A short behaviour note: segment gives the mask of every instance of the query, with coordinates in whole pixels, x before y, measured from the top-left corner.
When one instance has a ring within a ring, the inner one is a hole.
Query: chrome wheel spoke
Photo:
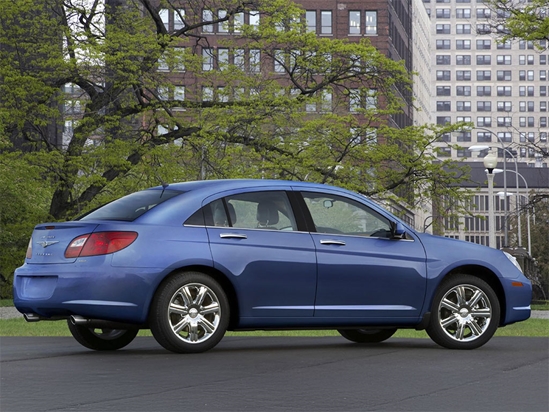
[[[461,323],[458,323],[458,326],[456,330],[455,337],[458,340],[463,340],[465,328],[465,325]]]
[[[217,314],[219,311],[219,305],[217,302],[213,302],[213,303],[209,305],[202,308],[201,313],[203,315],[213,314]]]
[[[455,292],[457,297],[459,307],[465,304],[466,304],[466,291],[464,286],[462,285],[455,288]]]
[[[172,330],[176,333],[178,333],[182,330],[187,327],[189,323],[187,319],[185,318],[183,318],[182,320],[175,325],[172,326]]]
[[[446,329],[451,325],[457,322],[456,316],[452,315],[451,316],[441,321],[440,323],[443,328]]]
[[[471,316],[475,318],[489,318],[491,317],[491,313],[490,309],[486,308],[478,308],[480,309],[475,309],[470,312]]]
[[[205,287],[201,287],[199,290],[197,295],[193,303],[200,306],[203,302],[205,297],[208,292],[208,289]]]
[[[209,322],[206,318],[202,317],[199,322],[202,327],[204,328],[205,332],[210,334],[214,332],[216,328],[216,327],[213,323]]]
[[[468,323],[468,325],[471,331],[475,336],[479,336],[483,333],[483,329],[474,321],[472,321]]]
[[[479,301],[483,296],[482,292],[480,290],[476,290],[471,298],[467,303],[468,306],[472,308],[476,306]]]
[[[169,307],[169,313],[172,314],[177,314],[183,316],[187,315],[188,313],[188,308],[177,304],[173,302],[172,301]]]
[[[192,342],[196,343],[199,339],[199,334],[198,323],[196,322],[191,322],[189,325],[189,335],[188,335],[190,342]]]
[[[455,313],[459,311],[459,306],[453,302],[446,298],[444,299],[443,299],[441,303],[441,307],[445,308]]]
[[[181,297],[186,307],[190,306],[193,302],[193,300],[189,287],[187,286],[181,288],[179,294]]]

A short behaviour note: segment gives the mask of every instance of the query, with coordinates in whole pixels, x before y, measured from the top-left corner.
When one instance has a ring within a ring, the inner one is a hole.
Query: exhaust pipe
[[[65,316],[47,317],[43,317],[37,314],[33,313],[24,313],[23,315],[24,319],[28,322],[49,321],[55,321],[67,319],[67,317]]]
[[[140,329],[140,325],[128,323],[118,322],[106,320],[85,318],[81,316],[76,315],[72,315],[68,318],[72,325],[77,326],[82,326],[92,328],[117,329]]]

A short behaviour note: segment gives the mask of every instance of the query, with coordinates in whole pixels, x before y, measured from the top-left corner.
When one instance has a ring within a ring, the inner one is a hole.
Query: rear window
[[[173,190],[146,190],[131,194],[109,203],[102,206],[80,217],[75,220],[106,220],[133,221],[149,210],[171,198],[184,192]]]

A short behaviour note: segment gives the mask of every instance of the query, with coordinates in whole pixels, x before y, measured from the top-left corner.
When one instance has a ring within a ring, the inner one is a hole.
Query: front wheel
[[[152,334],[160,345],[173,352],[182,353],[194,353],[207,351],[215,346],[223,338],[229,322],[229,306],[227,297],[219,283],[209,276],[198,272],[184,272],[175,275],[161,284],[152,302],[150,313],[150,326]]]
[[[483,345],[491,339],[497,329],[500,317],[500,306],[499,301],[493,289],[484,281],[471,275],[459,274],[444,280],[435,294],[431,310],[431,319],[426,331],[433,341],[444,347],[452,349],[474,349]]]
[[[74,325],[71,321],[67,321],[69,329],[73,337],[83,346],[93,350],[103,351],[110,350],[117,350],[126,346],[134,340],[140,329],[114,329],[96,328],[80,325]]]
[[[378,343],[386,340],[393,336],[397,329],[396,328],[392,329],[339,329],[338,332],[345,338],[353,342],[360,343]]]

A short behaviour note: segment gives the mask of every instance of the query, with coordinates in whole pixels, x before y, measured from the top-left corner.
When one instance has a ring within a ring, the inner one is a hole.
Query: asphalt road
[[[85,349],[69,337],[3,337],[0,342],[1,376],[0,408],[2,412],[25,411],[349,411],[549,411],[549,338],[494,338],[484,347],[471,351],[453,351],[440,348],[427,339],[392,339],[379,345],[361,346],[336,337],[314,338],[227,337],[213,350],[199,355],[176,355],[162,349],[152,338],[139,337],[126,348],[116,352],[96,352]]]

